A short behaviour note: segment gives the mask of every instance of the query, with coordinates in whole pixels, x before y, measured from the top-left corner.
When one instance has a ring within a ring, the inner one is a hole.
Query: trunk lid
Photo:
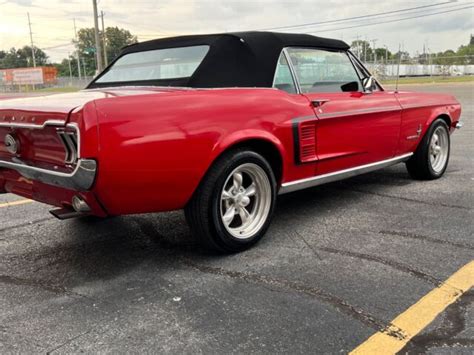
[[[96,100],[134,95],[146,95],[185,90],[187,89],[147,87],[114,87],[79,91],[74,93],[58,94],[45,96],[23,97],[10,99],[0,98],[0,160],[19,162],[47,169],[68,172],[73,169],[74,158],[78,155],[80,134],[77,123],[70,123],[71,112],[77,112],[87,103]],[[14,145],[17,149],[12,149]]]
[[[51,169],[57,171],[68,172],[73,169],[74,157],[77,156],[78,133],[74,125],[67,125],[70,112],[99,96],[80,92],[76,93],[33,97],[26,97],[10,99],[0,99],[0,160],[22,163],[46,169]]]

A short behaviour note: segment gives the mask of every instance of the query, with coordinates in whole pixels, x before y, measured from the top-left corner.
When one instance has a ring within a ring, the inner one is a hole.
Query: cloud
[[[450,16],[443,17],[437,18],[433,17],[425,19],[423,22],[416,24],[416,28],[420,29],[420,32],[425,33],[432,33],[464,30],[468,31],[474,29],[474,12],[470,11],[467,11],[463,13],[457,13]]]
[[[33,6],[33,0],[11,0],[4,2],[7,3],[9,2],[20,6],[29,7]]]
[[[429,5],[444,1],[420,0],[415,2],[406,0],[360,0],[356,2],[348,0],[327,0],[323,1],[307,0],[162,0],[99,0],[99,8],[105,12],[105,25],[125,28],[142,40],[171,35],[259,29],[313,22],[318,22],[391,11],[404,8]],[[404,43],[405,49],[413,53],[422,49],[424,44],[428,42],[439,50],[454,49],[468,42],[474,23],[473,8],[459,12],[455,12],[397,22],[343,30],[342,28],[374,21],[381,22],[384,18],[378,17],[332,23],[333,24],[290,29],[285,31],[314,33],[330,29],[328,32],[319,32],[323,36],[341,38],[349,42],[357,38],[377,39],[377,46],[387,45],[392,51],[397,49],[399,43]],[[35,42],[40,47],[52,47],[69,42],[74,35],[72,22],[74,17],[78,28],[93,26],[92,4],[90,0],[12,0],[2,6],[0,14],[0,49],[27,44],[29,40],[26,11],[30,12]],[[432,7],[411,12],[419,14],[433,12],[444,7],[469,6],[473,2],[468,0],[460,0],[453,4]],[[47,52],[53,60],[60,60],[71,49],[67,47],[56,47]],[[409,16],[402,13],[384,17],[386,20]]]

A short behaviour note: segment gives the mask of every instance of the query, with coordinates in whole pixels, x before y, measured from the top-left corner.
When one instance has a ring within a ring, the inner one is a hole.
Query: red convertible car
[[[450,95],[386,91],[351,52],[345,42],[306,35],[263,32],[243,32],[179,37],[143,42],[126,47],[117,58],[83,90],[76,93],[0,101],[0,169],[0,192],[9,192],[59,207],[51,212],[60,219],[85,215],[105,216],[166,211],[184,208],[186,217],[194,234],[210,247],[225,252],[240,251],[252,245],[262,237],[269,226],[278,195],[338,180],[404,162],[411,176],[417,179],[437,179],[446,171],[450,152],[450,134],[460,125],[460,104]]]

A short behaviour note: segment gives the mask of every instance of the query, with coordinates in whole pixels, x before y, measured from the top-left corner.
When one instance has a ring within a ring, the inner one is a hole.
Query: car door
[[[381,161],[392,158],[396,150],[399,137],[401,114],[401,107],[393,93],[386,92],[378,86],[369,91],[364,90],[362,84],[363,68],[351,58],[349,52],[310,48],[301,48],[291,47],[284,50],[290,60],[300,93],[308,98],[312,102],[316,118],[316,140],[317,174],[325,174]]]

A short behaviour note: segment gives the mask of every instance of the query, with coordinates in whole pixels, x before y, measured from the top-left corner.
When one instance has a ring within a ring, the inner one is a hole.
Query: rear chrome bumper
[[[5,168],[14,170],[27,179],[40,181],[46,184],[61,187],[72,190],[81,191],[89,190],[92,186],[96,177],[97,167],[97,161],[90,159],[78,159],[75,169],[70,173],[57,172],[28,165],[18,160],[14,161],[8,161],[0,160],[0,168]]]

